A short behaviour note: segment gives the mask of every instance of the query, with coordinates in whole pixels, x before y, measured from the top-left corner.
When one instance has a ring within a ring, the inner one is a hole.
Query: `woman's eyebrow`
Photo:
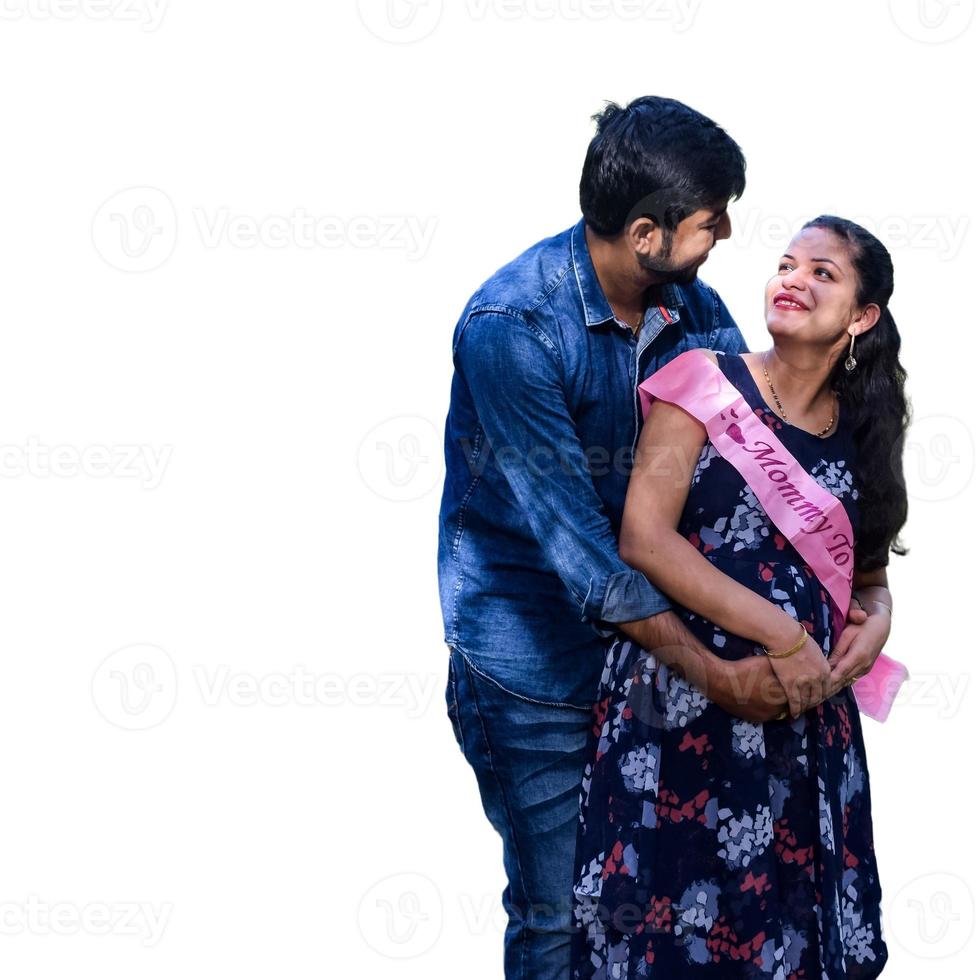
[[[811,260],[814,263],[827,263],[833,265],[839,269],[841,268],[834,260],[827,258],[815,258]],[[791,259],[792,261],[796,261],[794,256],[788,253],[784,253],[782,257]]]

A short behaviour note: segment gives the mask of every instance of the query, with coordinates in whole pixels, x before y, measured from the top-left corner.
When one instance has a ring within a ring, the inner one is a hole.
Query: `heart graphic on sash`
[[[804,559],[830,594],[833,604],[831,640],[834,645],[846,623],[851,598],[854,567],[853,529],[843,504],[808,473],[753,410],[716,364],[697,349],[680,354],[638,386],[644,419],[656,398],[675,403],[701,422],[717,451],[739,471],[771,520]],[[851,688],[860,712],[880,722],[885,722],[900,686],[910,677],[907,668],[881,651],[869,671],[854,681]],[[741,424],[727,421],[731,418],[742,419]]]

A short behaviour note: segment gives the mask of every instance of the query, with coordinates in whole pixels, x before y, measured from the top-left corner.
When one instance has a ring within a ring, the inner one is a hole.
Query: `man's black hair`
[[[676,100],[647,95],[636,99],[623,108],[611,102],[593,118],[598,129],[588,148],[580,182],[580,207],[587,224],[597,233],[608,236],[619,235],[631,221],[643,214],[653,217],[668,235],[687,217],[705,207],[723,207],[744,193],[746,161],[740,148],[724,130],[708,118]]]

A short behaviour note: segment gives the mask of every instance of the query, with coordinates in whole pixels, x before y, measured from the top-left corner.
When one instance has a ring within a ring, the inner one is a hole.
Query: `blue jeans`
[[[502,839],[504,864],[508,882],[502,897],[508,920],[504,944],[504,971],[506,980],[568,980],[571,964],[571,940],[574,930],[571,903],[580,792],[593,716],[591,709],[532,700],[509,691],[472,665],[459,650],[451,647],[446,692],[447,710],[457,742],[475,773],[485,814]]]

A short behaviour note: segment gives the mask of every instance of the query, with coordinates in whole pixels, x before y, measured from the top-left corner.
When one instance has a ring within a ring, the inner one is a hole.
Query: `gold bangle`
[[[764,646],[762,648],[767,655],[774,659],[780,659],[788,657],[796,653],[804,646],[809,635],[803,625],[799,624],[801,627],[802,635],[795,645],[789,650],[783,653],[777,654],[770,653],[768,649]]]

